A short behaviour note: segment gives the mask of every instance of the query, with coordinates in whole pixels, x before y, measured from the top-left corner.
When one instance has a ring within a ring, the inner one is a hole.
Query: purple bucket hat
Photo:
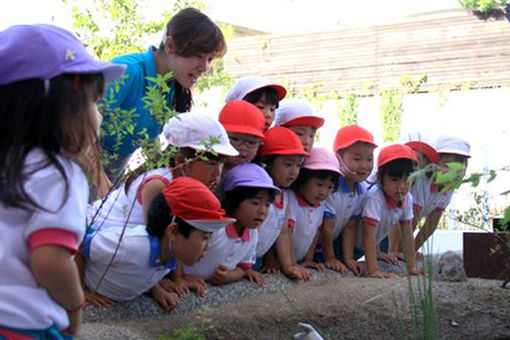
[[[222,180],[223,189],[227,192],[241,186],[262,188],[274,190],[277,195],[281,190],[275,186],[272,179],[262,167],[252,163],[246,163],[234,167],[225,174]]]
[[[107,62],[101,62],[92,57],[80,41],[72,34],[66,30],[55,26],[44,24],[37,25],[20,25],[12,26],[0,33],[0,61],[0,85],[3,85],[23,80],[36,78],[45,81],[45,85],[51,79],[63,73],[74,73],[78,74],[89,73],[103,73],[106,83],[118,79],[123,73],[126,66]]]

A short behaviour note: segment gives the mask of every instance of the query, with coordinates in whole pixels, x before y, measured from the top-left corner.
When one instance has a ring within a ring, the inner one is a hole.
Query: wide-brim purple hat
[[[20,25],[12,26],[0,33],[0,61],[0,86],[22,80],[33,79],[49,80],[64,73],[79,74],[102,73],[107,83],[119,79],[125,70],[125,65],[99,61],[90,55],[82,43],[71,33],[64,29],[51,25],[40,24],[36,25]]]

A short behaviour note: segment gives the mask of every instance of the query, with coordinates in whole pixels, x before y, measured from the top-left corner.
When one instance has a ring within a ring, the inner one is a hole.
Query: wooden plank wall
[[[414,80],[424,73],[429,79],[420,90],[435,90],[452,88],[469,85],[474,88],[510,85],[510,24],[506,19],[484,21],[466,13],[462,12],[439,18],[416,19],[394,24],[348,28],[329,32],[294,35],[268,35],[235,39],[229,42],[227,54],[224,59],[226,71],[236,79],[244,75],[257,74],[263,75],[274,81],[290,83],[296,90],[320,84],[320,93],[328,93],[332,91],[366,93],[368,85],[372,87],[371,94],[398,85],[401,75],[410,75]]]

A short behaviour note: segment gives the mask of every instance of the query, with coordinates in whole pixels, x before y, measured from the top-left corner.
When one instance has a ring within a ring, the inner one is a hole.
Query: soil
[[[327,277],[305,283],[295,284],[267,293],[264,289],[257,293],[223,304],[204,304],[186,312],[145,316],[109,321],[104,319],[83,324],[81,339],[156,339],[163,335],[173,335],[175,330],[191,327],[205,335],[206,339],[290,339],[298,331],[297,322],[310,322],[321,332],[325,339],[366,339],[425,338],[422,326],[413,326],[411,310],[409,306],[409,281],[405,278],[390,280],[327,275]],[[434,281],[432,285],[437,316],[437,339],[510,339],[510,289],[501,288],[501,281],[477,279],[469,279],[464,282],[455,283]],[[415,295],[418,304],[426,281],[422,278],[412,278]],[[422,313],[418,312],[418,318],[421,323]],[[238,284],[247,285],[251,283],[243,282]]]

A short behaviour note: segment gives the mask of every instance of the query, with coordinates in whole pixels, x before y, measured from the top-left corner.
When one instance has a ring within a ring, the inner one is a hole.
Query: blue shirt
[[[125,76],[123,80],[110,84],[107,88],[106,95],[104,100],[105,106],[104,124],[108,124],[112,120],[112,116],[115,108],[120,108],[124,110],[135,110],[132,120],[135,129],[131,132],[123,129],[120,137],[121,143],[118,148],[115,147],[118,136],[112,133],[104,126],[106,130],[106,136],[102,143],[102,147],[110,152],[128,156],[134,152],[139,145],[137,143],[142,137],[138,134],[145,129],[147,134],[150,139],[154,138],[160,133],[162,128],[147,108],[143,98],[146,94],[147,87],[156,85],[151,81],[147,80],[147,77],[157,77],[154,49],[151,45],[146,52],[141,52],[124,55],[114,58],[111,62],[127,65]],[[171,108],[174,95],[174,88],[173,83],[169,85],[171,89],[167,97],[167,106]],[[116,86],[120,87],[116,92]]]

